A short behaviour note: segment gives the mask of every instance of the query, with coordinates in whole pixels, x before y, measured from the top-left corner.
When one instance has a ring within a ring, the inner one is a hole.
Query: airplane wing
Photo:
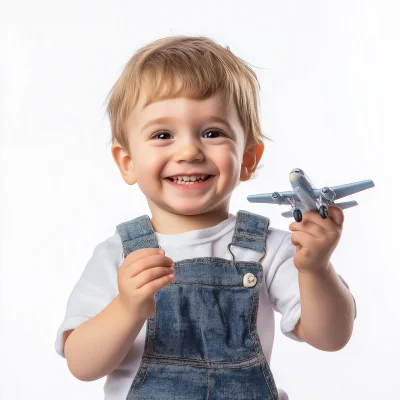
[[[290,205],[289,198],[297,200],[297,198],[296,194],[292,191],[287,191],[285,192],[279,192],[260,194],[250,195],[246,197],[249,202],[258,203],[280,204],[284,205],[282,204]],[[280,202],[276,203],[273,198],[273,196],[277,193],[281,196],[279,199]]]
[[[335,200],[340,198],[345,197],[358,192],[371,188],[375,186],[373,181],[371,180],[365,180],[363,181],[336,186],[334,186],[330,187],[331,190],[335,192],[336,196]],[[315,196],[318,197],[321,195],[321,189],[317,189],[314,193]]]

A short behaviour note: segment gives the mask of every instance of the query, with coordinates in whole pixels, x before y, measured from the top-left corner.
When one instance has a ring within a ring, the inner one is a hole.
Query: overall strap
[[[123,259],[132,252],[139,249],[146,248],[159,248],[158,242],[152,226],[150,220],[149,216],[143,215],[132,220],[117,225],[117,230],[121,238],[122,243],[123,247]]]
[[[266,242],[270,220],[266,217],[243,210],[238,210],[235,228],[231,243],[228,246],[228,250],[234,258],[230,248],[231,245],[242,247],[258,251],[263,253],[263,257],[258,261],[260,262],[264,259],[266,252]]]

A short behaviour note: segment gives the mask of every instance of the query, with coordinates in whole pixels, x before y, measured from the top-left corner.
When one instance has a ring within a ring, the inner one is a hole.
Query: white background
[[[400,353],[398,299],[400,274],[395,250],[398,209],[400,163],[396,157],[399,133],[400,85],[399,27],[400,7],[396,1],[204,1],[196,3],[187,1],[7,1],[0,1],[0,102],[1,162],[0,313],[0,398],[5,400],[40,399],[101,399],[104,379],[88,383],[77,380],[70,374],[65,360],[55,354],[54,343],[57,329],[63,319],[68,297],[97,244],[113,235],[117,224],[148,212],[147,202],[136,186],[126,185],[112,159],[110,149],[110,127],[103,103],[111,87],[134,51],[153,40],[174,34],[209,36],[252,65],[261,83],[261,114],[263,131],[275,141],[267,143],[258,178],[239,186],[232,198],[231,212],[244,209],[269,216],[274,227],[286,229],[291,221],[279,215],[288,208],[271,205],[248,203],[247,194],[291,190],[287,175],[294,166],[304,169],[316,186],[335,185],[373,178],[376,187],[349,197],[359,202],[359,206],[345,211],[346,217],[342,239],[333,257],[334,267],[347,281],[357,301],[358,313],[351,342],[340,352],[324,352],[284,337],[279,330],[280,314],[276,315],[276,337],[271,366],[278,386],[285,389],[292,400],[399,399],[398,360]]]

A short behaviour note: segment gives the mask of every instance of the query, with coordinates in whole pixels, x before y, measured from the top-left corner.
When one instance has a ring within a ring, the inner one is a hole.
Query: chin
[[[206,208],[198,204],[197,205],[195,200],[189,204],[178,204],[170,205],[166,207],[162,207],[165,209],[163,210],[169,211],[176,214],[183,215],[188,215],[186,216],[202,214],[209,211],[210,211],[207,206]]]
[[[175,208],[171,211],[175,213],[175,214],[187,216],[192,216],[205,213],[203,212],[205,211],[199,210],[197,207],[196,209],[192,208]]]

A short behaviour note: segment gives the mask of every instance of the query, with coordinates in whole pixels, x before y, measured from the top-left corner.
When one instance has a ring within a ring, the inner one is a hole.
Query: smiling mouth
[[[170,177],[165,178],[169,180],[172,182],[184,184],[189,184],[187,185],[198,183],[207,181],[213,175],[208,175],[203,179],[198,179],[194,181],[188,180],[187,181],[178,179],[174,179]]]

